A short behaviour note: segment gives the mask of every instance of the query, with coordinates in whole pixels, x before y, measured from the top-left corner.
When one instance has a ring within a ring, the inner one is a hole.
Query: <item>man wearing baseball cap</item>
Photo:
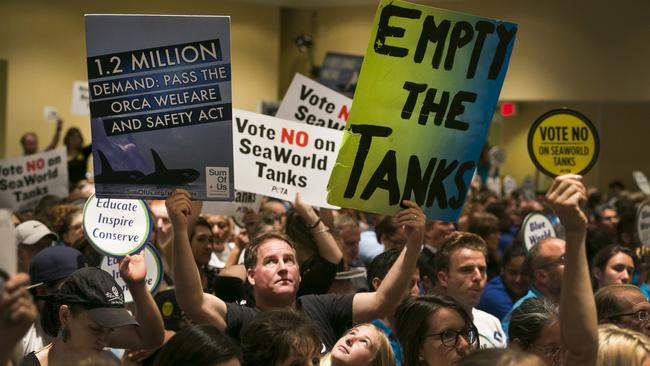
[[[35,299],[40,314],[43,309],[45,301],[50,300],[52,295],[58,290],[65,279],[80,268],[87,266],[87,262],[82,253],[73,248],[65,246],[52,246],[44,249],[34,256],[29,266],[29,273],[31,281],[31,292]],[[32,351],[36,351],[52,341],[52,337],[46,334],[40,324],[40,315],[22,339],[23,353],[23,357]]]
[[[33,257],[42,250],[52,245],[52,241],[58,240],[58,236],[42,223],[35,220],[30,220],[19,224],[16,228],[16,242],[18,246],[17,256],[18,258],[18,272],[28,272],[30,263]]]

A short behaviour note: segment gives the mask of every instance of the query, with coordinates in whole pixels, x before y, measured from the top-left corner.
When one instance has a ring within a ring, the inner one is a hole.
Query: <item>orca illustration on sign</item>
[[[137,182],[145,177],[145,174],[139,171],[134,170],[122,171],[114,171],[108,160],[104,154],[101,150],[97,150],[100,159],[102,172],[99,175],[95,176],[95,180],[97,183],[108,184],[116,184],[133,183]]]
[[[150,149],[153,156],[155,171],[139,180],[139,183],[143,184],[162,185],[184,185],[193,182],[199,178],[200,174],[196,169],[167,169],[159,155],[154,149]]]

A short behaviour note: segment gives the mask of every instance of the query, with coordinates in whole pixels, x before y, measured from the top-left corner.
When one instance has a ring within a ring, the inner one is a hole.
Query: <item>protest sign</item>
[[[72,87],[71,113],[74,115],[89,115],[90,112],[89,107],[89,87],[87,81],[74,81]]]
[[[0,238],[2,238],[2,245],[0,245],[0,270],[1,270],[8,274],[14,274],[17,270],[17,246],[15,242],[15,229],[13,224],[11,211],[4,209],[0,209]]]
[[[86,29],[87,63],[90,94],[90,105],[96,190],[98,197],[131,198],[165,198],[176,188],[187,189],[195,200],[232,200],[234,195],[232,152],[231,70],[230,59],[229,17],[195,16],[154,16],[86,15]]]
[[[235,190],[235,200],[232,202],[205,202],[202,207],[201,214],[217,214],[234,216],[239,215],[243,212],[250,210],[258,213],[261,203],[263,197],[259,194]]]
[[[321,127],[326,127],[339,130],[343,130],[347,120],[352,100],[300,74],[295,74],[294,78],[285,95],[275,116],[282,119],[293,120]]]
[[[486,186],[489,191],[493,193],[498,197],[502,196],[501,195],[502,189],[502,185],[501,178],[498,176],[494,176],[492,177],[487,177],[486,182]]]
[[[647,195],[650,195],[650,184],[645,174],[641,171],[634,171],[633,173],[633,177],[635,181],[635,182],[641,191],[642,192]]]
[[[506,71],[517,28],[514,24],[398,1],[382,0],[378,9],[340,151],[328,185],[328,203],[392,216],[399,210],[402,200],[411,199],[422,207],[428,218],[449,221],[457,220],[484,145]]]
[[[235,164],[238,167],[235,178],[237,190],[256,193],[289,201],[294,201],[296,192],[300,192],[303,201],[313,206],[335,208],[326,201],[326,185],[339,148],[342,132],[335,130],[293,121],[284,120],[255,113],[233,109],[234,122]]]
[[[642,203],[637,210],[636,221],[637,231],[640,243],[643,245],[650,245],[650,203],[646,201]]]
[[[517,189],[517,184],[515,178],[509,175],[506,175],[503,180],[503,185],[504,193],[505,197],[510,197],[513,192]]]
[[[83,229],[87,239],[94,248],[105,255],[119,257],[139,252],[148,241],[152,228],[152,220],[150,212],[145,202],[141,200],[101,198],[93,195],[86,202],[83,212]]]
[[[552,223],[546,216],[538,212],[532,212],[526,216],[521,227],[522,236],[527,250],[529,250],[537,243],[544,238],[556,236],[556,233]]]
[[[363,61],[363,56],[346,54],[333,52],[327,52],[325,56],[324,61],[319,71],[319,75],[318,82],[331,89],[339,92],[349,97],[353,96],[357,85],[359,74]]]
[[[8,208],[15,211],[34,208],[42,197],[51,195],[63,198],[68,197],[68,173],[65,147],[57,149],[18,158],[4,160],[0,161],[0,208]]]
[[[537,168],[545,174],[552,177],[565,174],[586,174],[596,162],[599,152],[599,138],[596,129],[587,117],[576,111],[565,109],[556,109],[548,112],[539,117],[532,126],[528,135],[528,149],[530,157]]]
[[[529,200],[532,200],[536,198],[536,186],[534,180],[534,178],[530,175],[526,175],[523,179],[522,183],[522,187],[521,187],[524,194],[524,197]]]
[[[46,122],[55,122],[59,119],[58,112],[56,108],[51,106],[44,106],[43,111],[43,117]]]
[[[164,273],[160,254],[157,251],[152,244],[148,243],[144,248],[144,257],[146,268],[145,284],[149,292],[153,293],[158,289]],[[124,294],[125,303],[131,303],[133,299],[128,288],[119,271],[119,264],[120,258],[108,256],[104,256],[99,268],[112,275],[115,280],[122,289]]]

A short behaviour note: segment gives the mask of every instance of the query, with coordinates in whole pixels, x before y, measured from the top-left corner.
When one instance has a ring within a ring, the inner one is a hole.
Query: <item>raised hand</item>
[[[120,273],[126,284],[130,287],[133,285],[144,284],[146,276],[146,266],[144,258],[144,250],[141,250],[139,253],[124,257],[120,261],[119,265]]]
[[[192,214],[192,203],[190,194],[186,190],[176,189],[165,201],[169,217],[173,226],[185,229],[188,224],[188,219]]]
[[[587,198],[586,190],[582,182],[582,176],[570,174],[556,177],[546,196],[547,201],[560,220],[560,221],[567,231],[585,231],[587,227],[588,221],[586,214],[582,211],[581,206],[586,202]]]
[[[404,227],[406,233],[409,238],[407,243],[417,243],[418,245],[422,244],[424,236],[426,217],[420,207],[414,201],[404,200],[403,204],[406,208],[403,209],[395,215],[396,224]]]
[[[294,205],[294,208],[303,219],[306,225],[310,227],[316,223],[319,218],[317,214],[311,206],[302,201],[301,196],[299,192],[297,192],[295,198],[293,205]]]

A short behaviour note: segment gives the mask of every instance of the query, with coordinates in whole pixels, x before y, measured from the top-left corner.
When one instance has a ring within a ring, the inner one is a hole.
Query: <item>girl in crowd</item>
[[[650,340],[644,334],[610,324],[606,324],[599,327],[599,346],[598,351],[597,366],[645,366],[650,364]]]
[[[388,339],[380,329],[370,323],[366,323],[354,327],[338,340],[331,352],[326,355],[320,362],[320,366],[395,366],[395,358]]]
[[[592,271],[595,290],[599,288],[613,284],[626,284],[631,283],[635,268],[634,257],[632,251],[624,247],[616,245],[610,245],[599,250],[592,260]]]
[[[81,360],[98,356],[107,347],[131,349],[156,348],[162,344],[164,336],[163,321],[152,297],[145,285],[146,268],[143,251],[136,255],[125,257],[120,264],[120,273],[127,285],[134,300],[136,318],[132,317],[125,307],[124,296],[121,288],[109,273],[94,267],[81,268],[68,277],[43,310],[41,321],[44,330],[55,338],[50,344],[37,352],[28,354],[23,360],[21,366],[75,364]]]
[[[241,357],[240,350],[228,336],[221,332],[216,327],[209,325],[194,325],[180,331],[169,340],[161,349],[154,364],[159,366],[191,365],[196,366],[240,366]]]
[[[547,300],[542,298],[532,298],[526,300],[512,312],[508,332],[511,346],[527,353],[531,353],[536,355],[543,359],[546,365],[560,365],[562,353],[561,347],[560,324],[559,311],[558,306]]]
[[[84,142],[83,137],[80,130],[76,127],[72,127],[67,130],[63,140],[64,145],[66,146],[68,163],[69,187],[76,187],[76,183],[86,178],[87,166],[88,157],[92,154],[92,145],[83,146]]]
[[[403,350],[403,366],[416,366],[420,365],[437,366],[455,365],[459,360],[479,347],[478,332],[466,311],[451,298],[444,296],[429,295],[407,299],[398,306],[395,316],[396,324],[396,333]]]

